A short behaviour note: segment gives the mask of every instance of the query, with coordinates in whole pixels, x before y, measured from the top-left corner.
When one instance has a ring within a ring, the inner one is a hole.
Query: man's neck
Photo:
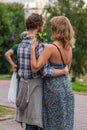
[[[27,36],[35,36],[37,32],[37,30],[29,30]]]

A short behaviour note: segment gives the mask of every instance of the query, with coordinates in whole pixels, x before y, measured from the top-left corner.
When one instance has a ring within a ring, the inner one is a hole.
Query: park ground
[[[75,110],[74,125],[74,130],[87,130],[87,95],[75,93]],[[9,81],[4,80],[6,81],[1,80],[0,83],[0,105],[8,107],[16,108],[14,107],[16,106],[10,103],[8,103],[7,97],[9,86],[10,81],[8,80]],[[5,120],[0,120],[0,130],[24,130],[24,128],[21,128],[20,124],[16,123],[14,119],[15,118],[10,118],[12,119],[5,119],[7,120],[3,119]]]

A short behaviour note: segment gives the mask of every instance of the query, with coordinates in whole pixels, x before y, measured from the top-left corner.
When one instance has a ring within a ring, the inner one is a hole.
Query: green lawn
[[[0,106],[0,117],[4,117],[10,115],[14,115],[15,111],[14,109],[4,107]]]
[[[77,92],[87,93],[87,81],[79,82],[81,81],[76,81],[75,83],[71,83],[72,85],[73,90]]]
[[[0,74],[0,80],[10,80],[11,79],[11,75]]]

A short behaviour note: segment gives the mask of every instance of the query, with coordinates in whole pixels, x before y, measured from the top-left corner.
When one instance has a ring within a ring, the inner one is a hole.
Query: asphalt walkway
[[[74,130],[87,130],[87,95],[83,95],[77,94],[75,92],[75,113],[74,126]],[[9,87],[10,81],[0,81],[0,105],[6,106],[9,107],[15,108],[15,105],[12,104],[8,102],[7,97]],[[20,123],[19,125],[16,121],[15,123],[14,117],[13,119],[5,120],[0,121],[0,130],[24,130],[24,128],[21,128]]]

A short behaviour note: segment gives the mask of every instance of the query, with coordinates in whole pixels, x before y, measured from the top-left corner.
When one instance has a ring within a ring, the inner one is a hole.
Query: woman
[[[68,76],[64,75],[54,78],[45,78],[44,80],[43,99],[43,129],[46,130],[73,130],[74,111],[74,97],[73,93]],[[51,19],[51,28],[52,34],[51,39],[54,41],[53,44],[48,44],[50,45],[45,46],[44,50],[41,54],[38,59],[36,59],[35,54],[35,48],[37,47],[38,43],[38,41],[37,40],[33,40],[32,45],[32,57],[31,55],[32,62],[31,60],[32,67],[32,71],[35,72],[42,68],[45,63],[49,60],[50,64],[55,68],[63,69],[67,64],[70,71],[70,69],[72,58],[72,48],[74,45],[75,41],[74,36],[74,32],[70,22],[68,18],[64,16],[58,16]]]

